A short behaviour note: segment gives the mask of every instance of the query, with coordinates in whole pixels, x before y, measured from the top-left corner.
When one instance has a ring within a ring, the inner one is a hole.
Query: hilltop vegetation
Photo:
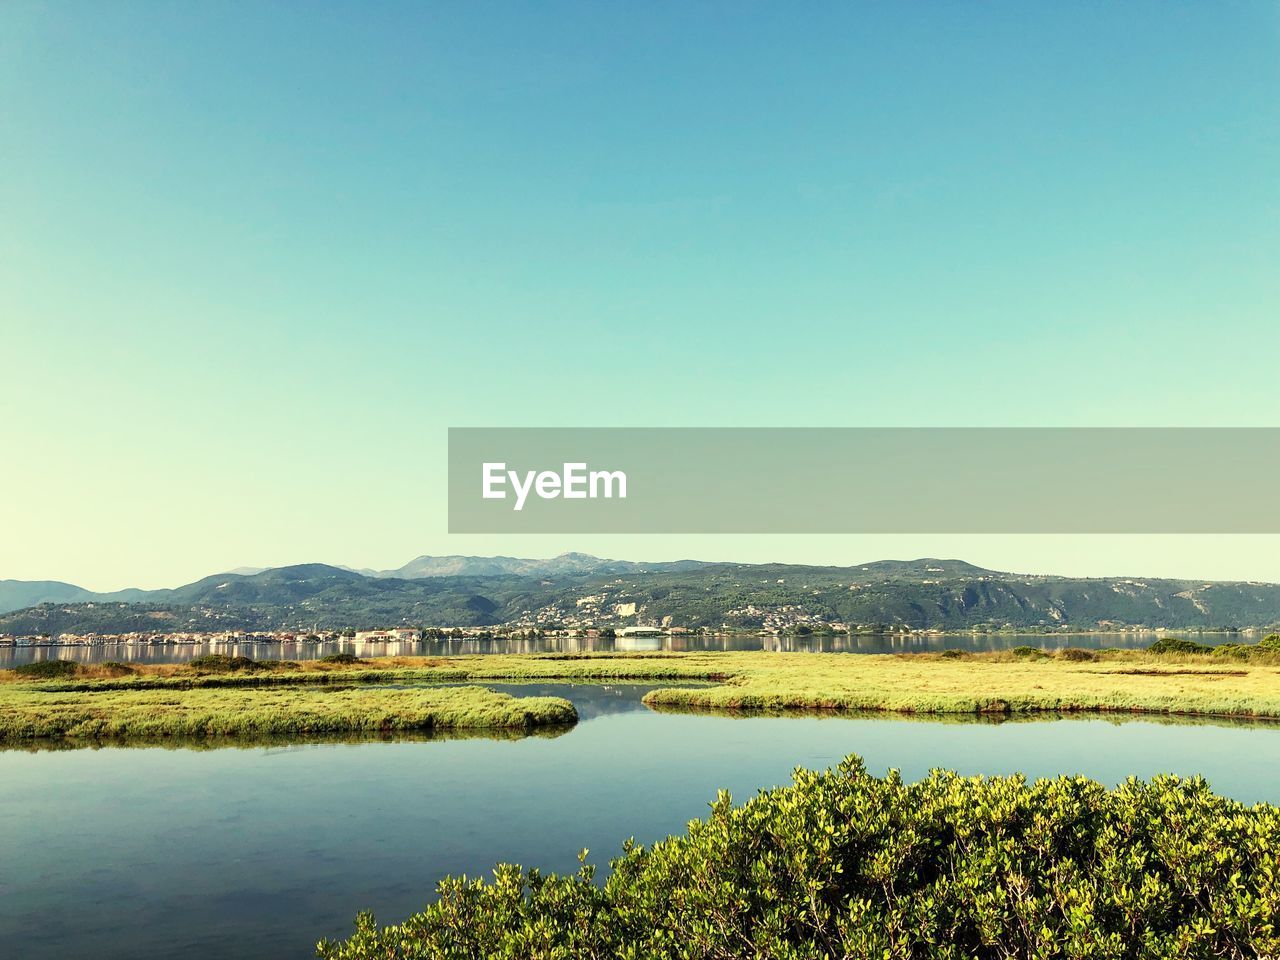
[[[1110,578],[1088,579],[1020,575],[987,571],[959,561],[922,560],[843,567],[719,564],[673,565],[622,572],[599,572],[577,561],[559,575],[434,576],[418,579],[376,576],[319,564],[280,568],[249,575],[221,574],[173,590],[153,591],[137,602],[48,603],[0,616],[0,633],[29,634],[300,629],[319,625],[323,630],[398,625],[467,627],[514,624],[536,627],[669,621],[679,626],[753,628],[801,622],[847,624],[867,628],[979,630],[1073,627],[1086,630],[1137,624],[1173,628],[1239,628],[1280,623],[1280,585]]]

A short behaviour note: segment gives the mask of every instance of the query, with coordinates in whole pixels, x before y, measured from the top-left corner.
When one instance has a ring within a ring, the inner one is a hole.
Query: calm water
[[[898,653],[959,649],[973,651],[1002,650],[1025,644],[1052,650],[1071,646],[1093,648],[1139,648],[1149,646],[1159,635],[1188,636],[1210,645],[1242,638],[1218,634],[1197,635],[1167,630],[1157,634],[1082,634],[1052,637],[1040,634],[956,635],[952,636],[842,635],[803,638],[733,634],[666,636],[653,638],[512,640],[508,639],[399,642],[177,644],[173,645],[127,644],[105,644],[90,646],[0,646],[0,669],[38,660],[62,658],[84,663],[111,661],[153,663],[180,663],[208,653],[249,656],[258,659],[310,660],[338,652],[349,652],[368,659],[387,656],[438,656],[487,654],[566,652],[610,652],[725,650],[768,650],[794,652]]]
[[[759,788],[788,782],[794,766],[825,767],[856,751],[876,773],[895,765],[913,780],[937,765],[971,773],[1085,773],[1108,783],[1164,771],[1207,774],[1218,790],[1245,801],[1280,801],[1280,727],[1225,726],[1089,719],[996,723],[834,718],[732,718],[651,713],[639,701],[647,687],[543,685],[500,689],[570,696],[579,706],[583,722],[562,736],[495,741],[480,739],[345,743],[218,749],[130,748],[0,751],[0,952],[30,960],[42,958],[305,958],[318,938],[346,933],[357,909],[372,908],[383,921],[397,920],[422,906],[443,874],[484,874],[499,859],[572,871],[581,846],[602,866],[628,835],[647,842],[682,831],[723,786],[742,800]]]

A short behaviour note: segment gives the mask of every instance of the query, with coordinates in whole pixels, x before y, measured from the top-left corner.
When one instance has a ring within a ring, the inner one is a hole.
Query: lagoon
[[[639,701],[649,685],[491,684],[519,695],[565,695],[579,707],[580,724],[558,736],[515,739],[422,739],[335,741],[197,749],[183,745],[0,750],[0,939],[26,958],[81,956],[119,958],[309,957],[316,939],[346,935],[356,911],[368,907],[389,923],[422,907],[440,876],[451,873],[485,874],[498,859],[571,871],[583,845],[602,866],[628,835],[650,843],[703,816],[718,787],[744,799],[760,788],[786,783],[794,766],[825,767],[856,751],[874,773],[896,766],[911,780],[940,765],[968,773],[1088,774],[1108,784],[1165,771],[1207,775],[1217,791],[1247,802],[1280,800],[1280,725],[1184,723],[1152,719],[1077,718],[1018,722],[946,722],[860,717],[741,718],[652,712]]]

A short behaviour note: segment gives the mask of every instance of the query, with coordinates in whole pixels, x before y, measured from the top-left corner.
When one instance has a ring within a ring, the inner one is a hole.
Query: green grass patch
[[[115,689],[105,684],[95,691],[59,691],[12,684],[0,688],[0,742],[17,742],[43,738],[160,737],[237,737],[386,732],[417,730],[527,730],[535,727],[575,723],[577,710],[565,699],[550,697],[519,698],[478,687],[397,689],[366,687],[323,689],[282,687],[235,689],[216,688],[129,690]]]
[[[1097,653],[1097,659],[1076,660],[1065,657],[1030,658],[1008,655],[973,655],[962,660],[930,656],[776,655],[770,661],[746,660],[725,683],[698,689],[663,688],[649,692],[644,700],[651,705],[731,711],[766,711],[817,709],[836,711],[875,710],[925,714],[1122,712],[1229,717],[1280,718],[1280,668],[1250,661],[1224,670],[1220,660],[1210,656],[1170,658],[1137,653]]]

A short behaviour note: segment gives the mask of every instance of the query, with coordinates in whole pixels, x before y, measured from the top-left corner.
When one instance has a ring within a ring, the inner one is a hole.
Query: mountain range
[[[369,628],[399,625],[436,626],[632,624],[665,622],[681,626],[783,627],[800,621],[921,629],[1077,628],[1094,630],[1132,626],[1176,628],[1265,627],[1280,623],[1280,584],[1125,578],[1071,578],[990,571],[959,560],[882,561],[847,567],[683,561],[656,563],[608,560],[573,552],[543,561],[501,557],[420,557],[395,570],[372,571],[317,564],[217,574],[177,588],[96,593],[61,582],[0,581],[0,634],[29,634]]]
[[[171,598],[220,576],[254,577],[277,570],[303,570],[320,567],[353,573],[369,578],[418,579],[437,577],[480,577],[495,576],[558,577],[574,575],[633,573],[658,570],[691,570],[708,564],[691,560],[651,563],[603,559],[586,554],[570,552],[548,559],[525,559],[508,557],[434,556],[422,555],[398,568],[379,570],[312,564],[281,568],[240,567],[179,588],[147,590],[132,588],[109,592],[98,592],[60,581],[0,580],[0,614],[45,603],[76,603],[106,601],[130,602]],[[266,582],[277,582],[279,577],[268,577]]]

